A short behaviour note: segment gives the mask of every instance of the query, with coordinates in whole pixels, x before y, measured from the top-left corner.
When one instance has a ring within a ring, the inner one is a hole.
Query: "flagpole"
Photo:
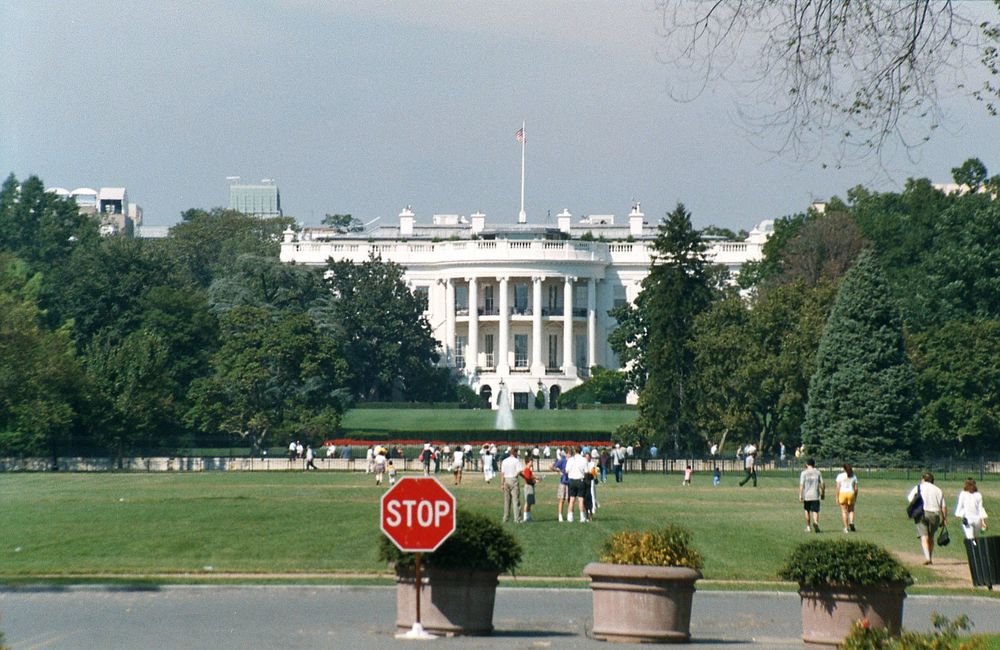
[[[524,208],[525,169],[525,145],[526,137],[524,129],[526,124],[522,121],[521,138],[522,149],[521,172],[521,197],[520,210],[518,218],[518,223],[526,223],[526,214]]]

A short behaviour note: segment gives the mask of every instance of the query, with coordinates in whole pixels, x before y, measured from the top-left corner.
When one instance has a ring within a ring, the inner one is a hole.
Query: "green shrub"
[[[895,557],[883,548],[873,543],[850,540],[825,540],[815,539],[798,545],[792,552],[779,572],[780,578],[798,582],[800,586],[813,588],[831,586],[867,586],[910,585],[914,583],[911,574]]]
[[[981,640],[974,637],[959,637],[959,632],[968,631],[971,627],[968,617],[963,615],[953,620],[935,613],[933,619],[934,631],[928,633],[902,632],[897,638],[884,629],[872,629],[866,620],[857,621],[841,646],[842,650],[985,650],[985,645]]]
[[[422,563],[446,569],[470,569],[488,571],[513,572],[521,560],[523,551],[514,536],[493,519],[481,514],[458,509],[455,532],[434,552],[424,555]],[[401,552],[386,536],[381,535],[379,545],[379,559],[393,564],[398,567],[408,568],[414,566],[415,554]]]
[[[661,529],[646,531],[625,531],[613,535],[605,541],[600,558],[602,562],[617,564],[677,567],[686,567],[699,570],[703,564],[702,556],[691,544],[691,535],[687,529],[674,525],[669,525]]]

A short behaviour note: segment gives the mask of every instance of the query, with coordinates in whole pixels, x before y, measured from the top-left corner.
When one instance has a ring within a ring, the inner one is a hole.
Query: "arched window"
[[[561,393],[561,389],[558,385],[554,385],[550,388],[549,395],[549,409],[558,409],[558,399]]]
[[[492,392],[491,386],[487,385],[483,385],[480,389],[479,394],[483,402],[484,408],[491,408]]]

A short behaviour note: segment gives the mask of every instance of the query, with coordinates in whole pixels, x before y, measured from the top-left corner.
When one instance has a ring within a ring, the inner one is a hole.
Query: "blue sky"
[[[542,223],[566,207],[574,214],[627,214],[632,201],[639,199],[649,220],[661,216],[681,200],[693,214],[695,224],[749,228],[762,219],[787,215],[858,184],[885,190],[897,190],[908,176],[950,181],[950,169],[976,155],[995,173],[1000,172],[996,118],[988,118],[981,106],[961,97],[943,97],[948,122],[917,152],[892,151],[880,166],[871,161],[842,168],[823,167],[824,157],[806,161],[769,152],[767,139],[752,139],[736,117],[741,97],[725,85],[712,86],[691,102],[677,103],[670,95],[678,72],[662,60],[661,19],[653,2],[346,2],[311,0],[226,0],[135,2],[3,0],[0,13],[0,174],[37,175],[54,187],[125,185],[151,224],[172,224],[186,208],[226,205],[228,176],[276,179],[286,213],[305,223],[318,223],[325,213],[350,213],[365,220],[394,221],[401,208],[411,204],[421,222],[434,213],[486,213],[490,222],[515,221],[519,206],[520,148],[513,138],[523,119],[528,124],[526,208],[529,222]]]

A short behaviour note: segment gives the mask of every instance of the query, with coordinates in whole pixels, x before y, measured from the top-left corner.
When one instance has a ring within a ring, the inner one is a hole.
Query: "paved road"
[[[349,649],[412,648],[416,642],[394,639],[395,600],[394,587],[222,586],[172,586],[146,589],[88,587],[0,590],[0,625],[12,650],[63,648],[87,649],[202,648],[213,650],[257,648],[340,648]],[[498,592],[494,621],[496,632],[493,637],[440,639],[433,644],[450,648],[611,648],[588,637],[591,609],[589,590],[500,588]],[[700,592],[695,597],[692,624],[693,643],[704,648],[801,648],[798,595],[792,593]],[[1000,632],[1000,601],[986,598],[910,596],[906,601],[904,626],[913,629],[929,629],[932,610],[951,616],[967,613],[976,624],[976,631]]]

